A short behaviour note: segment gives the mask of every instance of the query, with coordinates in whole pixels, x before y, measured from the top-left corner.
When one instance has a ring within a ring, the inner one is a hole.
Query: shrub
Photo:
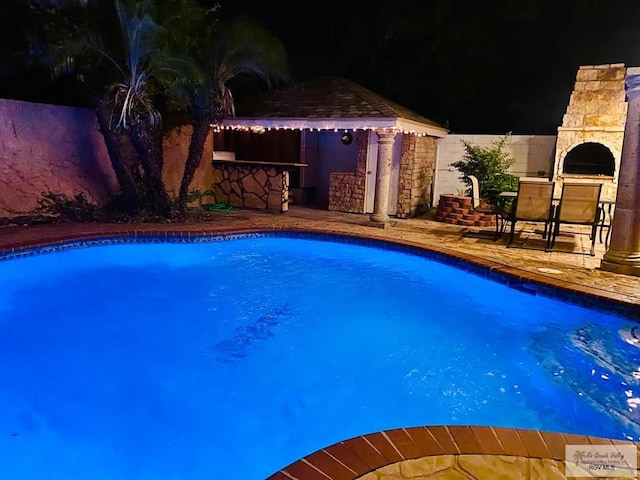
[[[37,213],[62,221],[71,221],[84,222],[97,220],[100,216],[100,209],[95,205],[89,202],[86,198],[83,193],[78,193],[73,197],[69,197],[63,194],[57,194],[49,191],[44,193],[38,201]]]
[[[488,147],[478,146],[462,139],[462,143],[465,149],[465,154],[462,160],[456,161],[450,165],[462,173],[460,178],[467,187],[467,195],[471,195],[471,182],[467,175],[472,175],[478,178],[479,184],[479,197],[494,206],[498,201],[500,192],[517,189],[518,178],[506,172],[515,162],[514,158],[504,151],[504,147],[508,144],[510,137],[509,133],[502,138],[494,142]]]

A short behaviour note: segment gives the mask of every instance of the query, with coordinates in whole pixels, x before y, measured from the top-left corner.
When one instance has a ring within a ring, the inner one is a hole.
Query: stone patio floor
[[[384,240],[425,248],[526,280],[569,290],[607,304],[623,305],[640,319],[640,278],[601,271],[599,265],[605,250],[603,244],[597,241],[595,258],[589,255],[590,241],[586,227],[564,227],[553,252],[546,252],[540,224],[518,223],[514,243],[507,246],[508,234],[496,241],[490,237],[491,229],[456,226],[433,221],[430,215],[412,219],[393,219],[388,229],[373,224],[366,215],[346,214],[292,205],[288,212],[281,214],[247,210],[211,213],[206,221],[185,223],[106,224],[102,223],[54,224],[24,227],[16,226],[0,228],[0,252],[64,241],[103,237],[117,234],[195,235],[252,231],[300,231],[330,233]],[[395,430],[349,439],[314,453],[275,473],[269,480],[361,479],[365,480],[438,479],[565,479],[563,464],[564,445],[634,444],[627,442],[557,433],[483,427],[438,426]]]

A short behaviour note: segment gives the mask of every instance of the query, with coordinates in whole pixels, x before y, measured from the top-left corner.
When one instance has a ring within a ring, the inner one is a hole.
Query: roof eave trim
[[[437,137],[441,138],[446,136],[449,132],[449,130],[443,127],[437,126],[402,118],[399,118],[397,123],[400,130],[404,131],[413,132],[429,136]]]
[[[390,117],[386,118],[273,118],[248,117],[240,117],[224,120],[221,128],[256,131],[273,129],[298,130],[389,130],[395,130],[401,132],[441,137],[447,136],[448,131],[443,128],[401,118]]]

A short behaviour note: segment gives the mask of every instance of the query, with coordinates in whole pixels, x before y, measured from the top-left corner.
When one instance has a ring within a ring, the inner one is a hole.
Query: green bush
[[[478,178],[479,184],[479,197],[493,205],[497,204],[499,200],[498,196],[502,191],[517,190],[518,178],[506,171],[515,163],[515,159],[503,150],[510,140],[510,133],[486,147],[478,146],[464,140],[461,141],[465,149],[465,154],[462,160],[456,161],[450,165],[462,173],[460,178],[467,187],[466,195],[471,195],[471,182],[468,176],[472,175]]]

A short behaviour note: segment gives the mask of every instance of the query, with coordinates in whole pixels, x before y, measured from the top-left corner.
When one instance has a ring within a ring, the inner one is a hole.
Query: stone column
[[[390,189],[391,171],[393,148],[393,144],[396,133],[385,131],[377,131],[378,141],[376,184],[374,202],[374,211],[370,218],[371,221],[385,223],[389,222],[388,207]]]
[[[609,247],[601,262],[601,269],[612,272],[640,276],[640,67],[627,68],[625,82],[628,105],[618,183],[614,217],[611,227],[611,239]]]

